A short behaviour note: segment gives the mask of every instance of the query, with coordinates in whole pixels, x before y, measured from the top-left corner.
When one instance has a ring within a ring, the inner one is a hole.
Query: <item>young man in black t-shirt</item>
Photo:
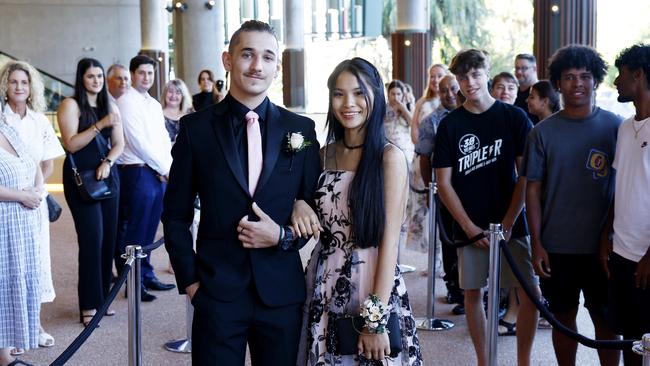
[[[456,77],[466,101],[442,120],[437,133],[433,165],[435,169],[442,201],[455,219],[454,240],[461,240],[473,237],[488,229],[490,223],[502,223],[504,234],[515,257],[519,268],[527,278],[527,282],[537,289],[537,279],[534,275],[530,257],[530,244],[524,215],[520,215],[524,204],[525,180],[517,176],[517,168],[521,163],[526,137],[532,126],[524,111],[496,100],[490,96],[488,89],[489,63],[487,56],[480,50],[470,49],[459,53],[453,58],[450,70]],[[474,244],[458,249],[460,280],[460,285],[465,291],[465,306],[468,326],[477,356],[478,366],[487,365],[486,330],[485,313],[483,309],[481,289],[487,285],[489,258],[488,239],[481,239]],[[537,324],[538,314],[536,308],[523,292],[507,264],[502,262],[501,288],[516,287],[522,305],[517,318],[517,352],[519,365],[528,365]]]

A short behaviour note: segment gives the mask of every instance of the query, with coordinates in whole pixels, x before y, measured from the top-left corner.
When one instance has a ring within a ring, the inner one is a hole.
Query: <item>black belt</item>
[[[148,167],[148,165],[143,163],[139,164],[119,164],[118,167],[123,169],[130,168],[143,168]]]

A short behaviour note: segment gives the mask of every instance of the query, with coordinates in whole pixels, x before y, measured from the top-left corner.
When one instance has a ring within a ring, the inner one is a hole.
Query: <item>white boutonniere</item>
[[[287,133],[286,138],[287,138],[286,147],[287,151],[291,153],[296,153],[301,151],[312,144],[310,141],[305,141],[305,139],[301,132],[290,132],[292,133]]]
[[[289,132],[286,136],[286,151],[291,154],[291,159],[289,171],[292,171],[293,162],[295,154],[303,150],[307,147],[311,145],[311,141],[306,141],[304,137],[301,132]]]

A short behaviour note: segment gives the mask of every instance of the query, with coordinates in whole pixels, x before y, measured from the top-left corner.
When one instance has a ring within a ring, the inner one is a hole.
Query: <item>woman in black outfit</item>
[[[77,67],[74,96],[64,100],[58,110],[58,120],[63,144],[68,153],[63,166],[63,182],[65,198],[73,217],[78,238],[79,250],[79,269],[78,290],[80,314],[80,322],[87,325],[104,301],[109,292],[111,283],[113,254],[116,236],[119,195],[119,179],[117,169],[113,165],[123,150],[124,140],[117,107],[109,101],[107,90],[104,81],[104,69],[97,60],[86,58],[80,60]],[[78,171],[93,170],[96,174],[96,179],[106,179],[115,193],[111,198],[90,202],[84,201],[75,184],[70,159],[71,153]],[[109,311],[106,315],[113,315],[114,311]]]
[[[197,81],[200,88],[200,92],[192,96],[192,103],[195,111],[201,110],[221,101],[224,97],[223,90],[223,83],[220,79],[215,83],[214,73],[210,70],[206,69],[200,72]]]

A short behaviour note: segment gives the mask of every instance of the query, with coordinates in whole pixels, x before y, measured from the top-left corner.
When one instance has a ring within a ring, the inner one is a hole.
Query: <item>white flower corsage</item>
[[[287,138],[286,147],[287,151],[292,153],[296,153],[301,151],[312,144],[310,141],[305,141],[305,139],[301,132],[290,132],[292,133],[287,133],[286,138]]]
[[[303,150],[307,147],[311,145],[311,141],[306,141],[304,137],[301,132],[289,132],[286,136],[286,151],[290,153],[291,155],[290,171],[292,170],[294,155],[299,152]]]
[[[382,303],[380,298],[375,294],[369,294],[368,298],[363,303],[361,306],[361,315],[364,319],[366,329],[369,333],[378,334],[385,333],[389,315],[389,309]]]

